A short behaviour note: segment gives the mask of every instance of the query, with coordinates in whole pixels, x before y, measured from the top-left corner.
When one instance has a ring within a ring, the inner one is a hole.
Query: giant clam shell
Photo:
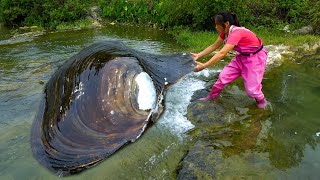
[[[152,119],[156,119],[161,112],[161,97],[167,83],[171,84],[193,70],[194,66],[190,54],[182,53],[167,55],[158,55],[140,52],[127,47],[117,42],[99,42],[84,49],[64,63],[53,75],[46,85],[42,97],[39,110],[33,123],[31,135],[31,144],[34,157],[45,167],[51,171],[60,175],[67,175],[80,172],[97,164],[111,155],[126,144],[134,141],[140,137],[148,123]],[[151,103],[145,107],[139,103],[139,97],[144,96],[138,79],[145,76],[155,87],[150,89],[155,95],[149,97]]]

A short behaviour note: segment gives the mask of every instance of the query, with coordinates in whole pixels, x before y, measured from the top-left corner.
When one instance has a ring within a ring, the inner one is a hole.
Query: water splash
[[[205,84],[203,81],[194,78],[195,73],[191,73],[177,83],[170,87],[167,92],[165,99],[165,105],[166,109],[162,115],[159,120],[159,125],[169,129],[173,133],[180,137],[183,137],[183,134],[195,126],[184,116],[187,114],[187,107],[190,103],[191,98],[193,94],[196,90],[203,89]]]

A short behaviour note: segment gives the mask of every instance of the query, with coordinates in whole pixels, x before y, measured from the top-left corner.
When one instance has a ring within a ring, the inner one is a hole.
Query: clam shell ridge
[[[146,73],[152,78],[157,97],[161,96],[166,84],[171,84],[192,71],[194,67],[193,60],[189,53],[181,53],[165,55],[157,55],[137,51],[117,42],[108,41],[94,44],[84,49],[64,63],[53,75],[46,85],[41,99],[40,106],[32,126],[31,135],[31,146],[34,157],[46,168],[60,176],[78,173],[97,164],[111,155],[126,144],[134,141],[141,136],[153,114],[161,114],[155,110],[161,101],[154,100],[157,104],[149,109],[139,109],[138,101],[139,85],[136,80],[137,76],[142,73]]]

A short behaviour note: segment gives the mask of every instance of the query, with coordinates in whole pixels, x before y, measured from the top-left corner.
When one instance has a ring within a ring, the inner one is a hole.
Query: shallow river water
[[[109,26],[99,29],[76,30],[48,33],[35,36],[24,36],[12,38],[8,30],[0,29],[0,172],[0,179],[58,179],[59,174],[54,175],[39,165],[32,155],[29,140],[31,125],[39,105],[41,92],[53,72],[67,59],[92,43],[104,40],[118,40],[133,48],[147,52],[163,54],[184,51],[184,48],[177,45],[171,36],[162,31],[151,30],[129,26]],[[255,148],[233,156],[226,157],[218,174],[221,179],[238,174],[242,177],[248,177],[257,174],[261,177],[271,178],[316,179],[320,178],[320,62],[319,55],[286,62],[266,75],[264,82],[264,92],[273,105],[273,112],[270,118],[260,123],[262,127],[257,143],[261,143]],[[165,99],[166,109],[160,119],[147,130],[139,140],[125,147],[97,166],[77,175],[67,177],[67,179],[174,179],[176,168],[193,140],[186,133],[194,127],[185,116],[188,104],[194,91],[204,88],[205,83],[197,78],[199,74],[191,73],[168,89]],[[217,65],[214,72],[219,71],[222,67]]]

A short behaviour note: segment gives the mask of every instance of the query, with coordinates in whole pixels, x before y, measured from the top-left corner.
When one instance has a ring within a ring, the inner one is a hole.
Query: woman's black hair
[[[225,25],[224,23],[228,21],[229,21],[230,25],[234,25],[240,27],[239,19],[238,18],[236,14],[234,13],[225,12],[222,12],[218,13],[215,17],[215,21],[217,24],[221,24],[225,29]]]

